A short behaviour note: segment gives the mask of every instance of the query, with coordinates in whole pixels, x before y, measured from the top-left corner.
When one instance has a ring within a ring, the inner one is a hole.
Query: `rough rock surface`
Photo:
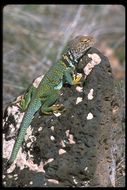
[[[82,72],[84,76],[85,69],[84,68],[91,60],[91,55],[98,55],[101,60],[100,64],[94,66],[89,74],[82,79],[82,84],[78,87],[66,85],[63,89],[58,103],[63,103],[66,110],[59,114],[54,114],[50,116],[43,115],[43,117],[37,113],[31,124],[30,130],[32,130],[32,134],[28,135],[22,146],[22,151],[25,157],[21,158],[17,158],[17,162],[13,164],[12,169],[6,167],[7,156],[4,156],[3,163],[3,185],[7,187],[41,187],[45,186],[50,187],[77,187],[104,187],[115,186],[115,176],[114,169],[115,169],[113,153],[112,152],[112,147],[114,142],[113,137],[112,138],[114,126],[120,127],[121,123],[122,123],[120,114],[119,116],[120,103],[116,97],[113,78],[109,60],[95,48],[91,48],[80,62],[78,72]],[[7,109],[4,118],[4,134],[6,142],[8,142],[12,139],[15,139],[16,130],[10,136],[9,123],[15,123],[13,120],[13,116],[6,118],[8,114]],[[19,159],[20,164],[17,164]]]

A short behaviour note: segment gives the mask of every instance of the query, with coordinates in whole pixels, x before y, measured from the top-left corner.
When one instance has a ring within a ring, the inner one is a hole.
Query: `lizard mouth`
[[[83,54],[78,60],[79,61],[86,53],[87,55],[87,53],[91,48],[92,47],[88,47]]]

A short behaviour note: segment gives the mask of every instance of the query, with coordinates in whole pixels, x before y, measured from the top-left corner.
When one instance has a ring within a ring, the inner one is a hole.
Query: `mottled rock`
[[[112,150],[114,143],[112,136],[112,132],[115,125],[120,126],[122,122],[121,115],[119,115],[120,103],[116,97],[113,78],[109,60],[95,48],[91,48],[81,60],[77,71],[83,74],[82,82],[79,87],[66,85],[62,90],[60,98],[57,102],[64,104],[65,109],[62,113],[49,116],[43,115],[37,113],[29,128],[22,147],[22,151],[18,154],[16,162],[10,171],[6,166],[6,162],[8,158],[8,154],[4,155],[3,173],[4,177],[3,182],[4,186],[9,187],[26,187],[24,186],[33,187],[40,187],[44,186],[53,187],[78,187],[76,186],[85,187],[97,187],[95,186],[104,187],[115,186],[115,173],[113,173],[115,168],[113,155]],[[4,135],[6,142],[6,144],[4,139],[4,145],[9,143],[13,139],[15,139],[15,131],[11,133],[9,127],[14,118],[12,114],[8,118],[7,109],[4,118]],[[114,112],[114,105],[117,105],[118,110]],[[14,120],[13,124],[15,128],[17,122]],[[18,176],[13,176],[18,173]]]

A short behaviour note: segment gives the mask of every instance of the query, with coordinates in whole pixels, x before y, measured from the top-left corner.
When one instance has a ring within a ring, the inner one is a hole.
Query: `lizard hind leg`
[[[20,106],[21,111],[25,111],[27,108],[29,104],[34,93],[36,88],[32,85],[31,85],[26,92],[20,103],[19,108]]]
[[[61,104],[55,104],[55,103],[57,100],[59,96],[59,91],[53,91],[50,95],[46,96],[48,97],[44,99],[46,100],[42,103],[41,112],[44,114],[51,114],[55,112],[61,111],[62,110],[64,106]]]

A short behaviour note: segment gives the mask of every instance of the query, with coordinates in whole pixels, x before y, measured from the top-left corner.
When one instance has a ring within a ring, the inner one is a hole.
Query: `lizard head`
[[[90,47],[93,46],[93,45],[95,41],[95,39],[91,36],[79,36],[75,37],[72,41],[69,42],[68,46],[72,55],[73,55],[74,59],[75,60],[79,60]]]

